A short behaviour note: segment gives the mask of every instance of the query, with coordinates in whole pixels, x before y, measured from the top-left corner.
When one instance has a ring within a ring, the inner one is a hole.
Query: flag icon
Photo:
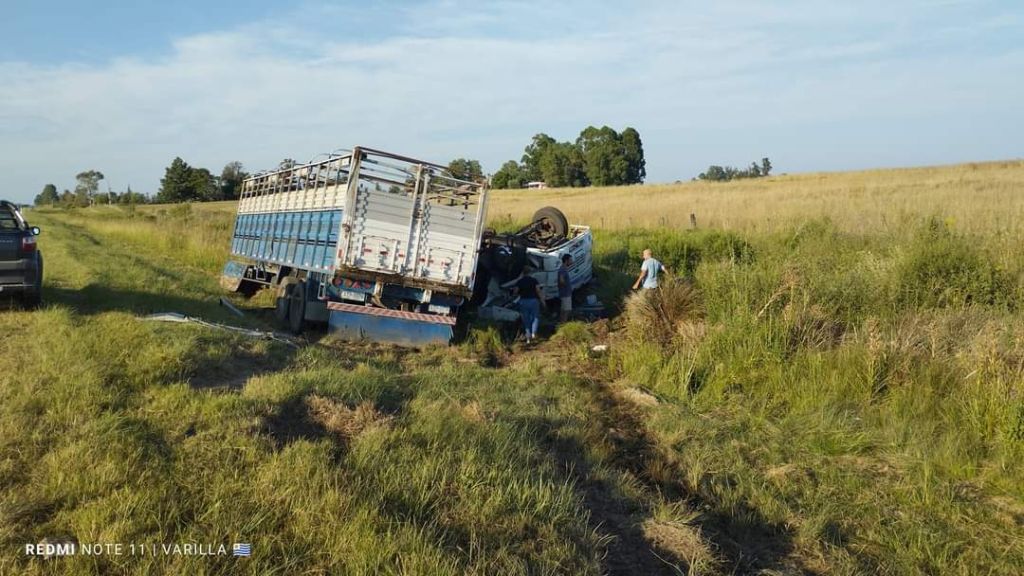
[[[234,543],[232,550],[232,555],[238,557],[249,557],[251,554],[251,543]]]

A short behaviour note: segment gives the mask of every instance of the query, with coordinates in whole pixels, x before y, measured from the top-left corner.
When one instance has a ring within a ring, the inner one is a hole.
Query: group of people
[[[526,344],[530,344],[536,339],[542,310],[546,309],[545,297],[537,279],[524,273],[513,288],[514,294],[519,296],[518,305],[523,324]],[[572,286],[569,272],[572,265],[572,255],[564,254],[561,259],[557,283],[560,306],[559,322],[567,322],[572,312]],[[668,270],[658,260],[654,259],[651,249],[644,249],[640,273],[633,285],[633,290],[658,288],[658,275]]]

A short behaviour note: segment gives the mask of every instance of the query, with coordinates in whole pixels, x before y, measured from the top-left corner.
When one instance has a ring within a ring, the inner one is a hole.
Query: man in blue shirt
[[[563,254],[561,258],[561,266],[558,271],[558,294],[560,301],[560,311],[559,318],[560,322],[567,322],[572,312],[572,285],[569,271],[572,264],[572,256],[569,254]]]
[[[635,291],[641,287],[646,290],[658,287],[658,275],[663,272],[667,273],[668,271],[658,260],[654,259],[650,249],[643,250],[643,262],[641,266],[641,271],[632,287]]]

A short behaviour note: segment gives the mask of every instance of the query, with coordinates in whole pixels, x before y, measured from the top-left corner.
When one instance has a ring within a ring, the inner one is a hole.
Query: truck
[[[36,236],[40,235],[40,228],[29,225],[15,203],[0,199],[0,299],[9,296],[17,297],[26,308],[37,308],[41,302],[41,294],[43,278],[43,260],[41,251],[37,247]]]
[[[591,233],[588,227],[570,226],[559,210],[543,207],[526,227],[511,233],[498,233],[485,227],[488,191],[485,183],[456,178],[444,166],[385,151],[358,146],[300,165],[287,165],[248,177],[242,183],[231,242],[232,259],[225,265],[220,281],[226,289],[250,295],[261,289],[275,289],[274,317],[296,334],[312,323],[327,325],[329,331],[342,337],[410,345],[450,342],[460,313],[471,305],[491,310],[496,318],[511,319],[507,285],[524,273],[534,275],[550,298],[557,296],[557,265],[563,253],[573,253],[572,284],[577,288],[591,281]]]

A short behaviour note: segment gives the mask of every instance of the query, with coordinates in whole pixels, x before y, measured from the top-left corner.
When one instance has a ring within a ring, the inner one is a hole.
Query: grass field
[[[564,324],[541,346],[527,351],[483,325],[454,347],[413,350],[340,342],[315,334],[294,347],[198,326],[142,322],[140,315],[175,310],[218,322],[267,329],[266,296],[238,304],[250,312],[242,321],[218,306],[217,274],[226,259],[232,204],[28,212],[47,262],[43,310],[0,312],[0,316],[0,574],[349,574],[877,574],[1024,574],[1024,200],[1024,162],[1005,162],[937,168],[778,177],[738,183],[494,193],[490,215],[498,227],[524,220],[540,205],[558,205],[575,221],[594,225],[600,292],[617,314],[609,322]],[[23,545],[45,539],[83,542],[253,544],[253,556],[109,556],[42,559],[25,557]],[[652,300],[626,299],[644,247],[651,247],[678,278]],[[610,353],[596,358],[586,352],[593,343],[608,343]]]
[[[689,228],[689,214],[695,214],[700,227],[754,232],[787,230],[811,218],[827,218],[842,232],[879,232],[901,227],[903,219],[934,215],[955,220],[958,229],[986,234],[1006,230],[1020,231],[1024,217],[1024,198],[1019,193],[1024,160],[951,166],[839,173],[803,174],[719,183],[692,182],[683,184],[630,187],[497,191],[489,208],[493,218],[527,219],[539,205],[556,204],[579,221],[607,230],[660,227]]]

